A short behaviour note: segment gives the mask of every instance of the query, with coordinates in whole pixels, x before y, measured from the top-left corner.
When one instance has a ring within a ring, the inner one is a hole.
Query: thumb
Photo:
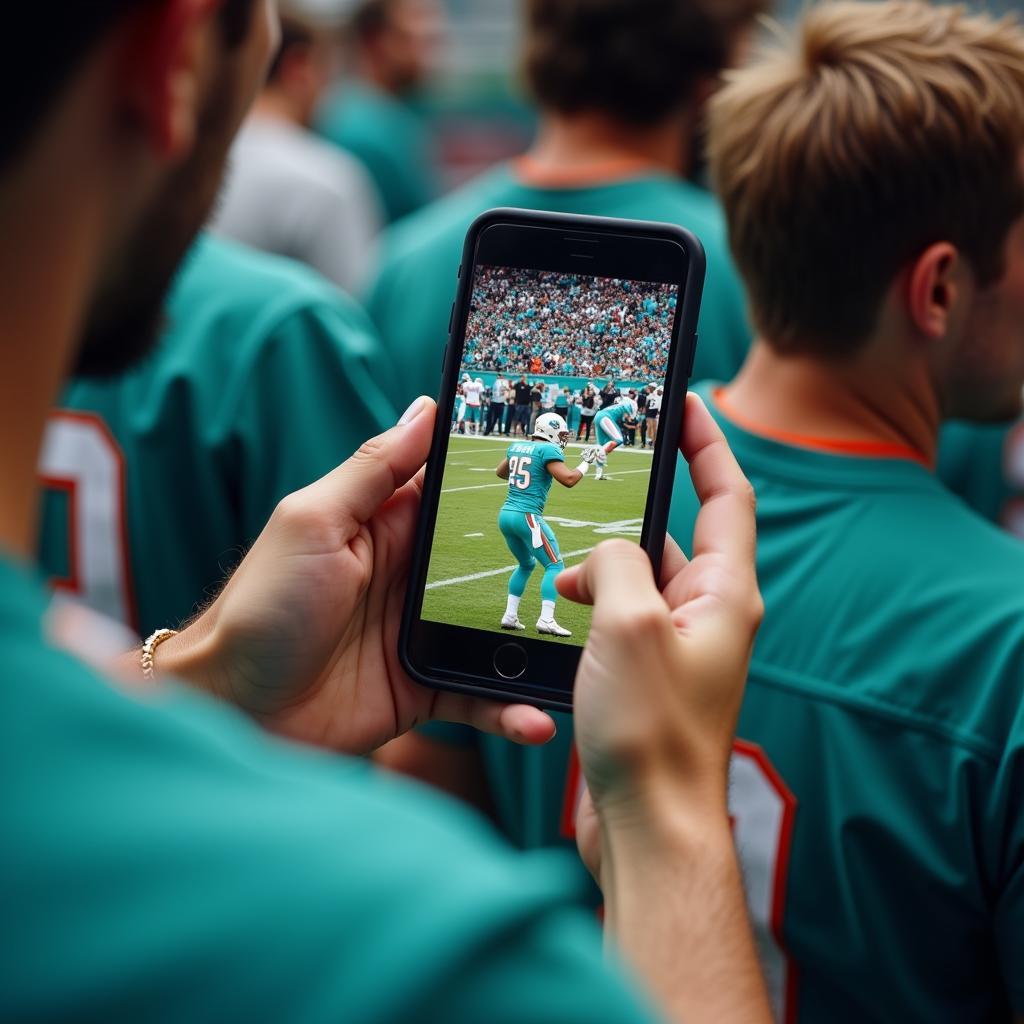
[[[422,468],[430,451],[436,408],[435,404],[430,398],[420,397],[409,408],[395,427],[365,442],[351,458],[307,489],[310,498],[319,507],[332,510],[332,517],[364,524],[372,515]]]
[[[563,596],[580,603],[621,607],[624,598],[632,609],[647,608],[664,613],[667,609],[655,583],[649,556],[637,545],[624,540],[611,540],[598,545],[582,564],[558,575],[557,585]]]

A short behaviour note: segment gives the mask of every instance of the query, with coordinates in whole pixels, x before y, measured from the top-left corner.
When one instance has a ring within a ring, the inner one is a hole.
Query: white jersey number
[[[797,802],[761,747],[737,739],[731,761],[729,806],[737,852],[743,871],[748,905],[774,1016],[780,1024],[795,1022],[796,969],[783,946],[782,930],[791,838]]]
[[[532,464],[532,457],[526,456],[519,457],[513,456],[509,461],[509,486],[522,490],[529,489],[531,482],[531,474],[528,467]]]
[[[126,511],[125,464],[121,449],[104,423],[92,414],[58,411],[50,415],[38,470],[43,486],[66,492],[68,499],[68,577],[50,581],[54,587],[74,593],[92,609],[135,628],[136,620],[128,557]]]
[[[792,1024],[796,1019],[796,967],[786,953],[782,940],[782,929],[791,837],[797,801],[760,747],[737,739],[731,763],[729,808],[737,852],[743,871],[748,905],[775,1020],[781,1024]],[[575,838],[575,818],[584,783],[574,747],[571,756],[560,831],[567,838]]]

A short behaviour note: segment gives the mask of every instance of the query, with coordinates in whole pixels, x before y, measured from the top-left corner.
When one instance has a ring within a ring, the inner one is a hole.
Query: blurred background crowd
[[[534,271],[492,267],[480,270],[474,289],[463,363],[467,369],[556,374],[572,377],[606,376],[648,379],[665,377],[676,299],[671,286]]]

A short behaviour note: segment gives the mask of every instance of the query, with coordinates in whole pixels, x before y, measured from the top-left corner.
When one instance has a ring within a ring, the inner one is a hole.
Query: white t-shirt
[[[647,399],[647,407],[648,412],[656,412],[660,411],[660,407],[662,396],[654,392],[652,392]]]
[[[376,255],[376,237],[382,224],[381,206],[373,185],[360,162],[298,125],[279,118],[255,114],[248,119],[233,146],[222,196],[210,226],[214,232],[262,250],[290,257],[306,263],[348,291],[357,292],[373,272]]]
[[[467,401],[467,405],[477,407],[481,405],[481,397],[484,390],[484,384],[475,382],[468,382],[463,385],[463,390]]]
[[[505,400],[508,383],[504,378],[498,377],[492,386],[491,392],[493,401],[502,402]]]

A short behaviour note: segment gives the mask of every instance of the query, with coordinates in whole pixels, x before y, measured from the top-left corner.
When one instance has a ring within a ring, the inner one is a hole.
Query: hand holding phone
[[[439,688],[567,710],[572,707],[572,683],[590,625],[589,609],[558,601],[557,577],[606,538],[620,536],[639,542],[656,569],[660,562],[676,458],[673,446],[654,447],[659,426],[677,437],[691,364],[705,263],[699,241],[675,226],[505,210],[482,215],[468,233],[446,359],[438,424],[424,486],[424,502],[399,646],[403,663],[414,679]],[[639,448],[635,442],[641,398],[645,409],[659,410]],[[577,390],[592,399],[585,412],[559,397]],[[493,401],[508,394],[507,380],[513,380],[514,402],[495,406]],[[556,408],[574,415],[570,423]]]
[[[159,671],[181,677],[241,707],[275,731],[295,739],[350,754],[366,754],[418,724],[433,719],[462,723],[521,742],[545,742],[555,731],[550,718],[532,707],[502,705],[468,696],[423,688],[405,676],[397,659],[398,628],[420,497],[417,475],[428,453],[434,424],[434,403],[420,398],[393,429],[368,441],[354,457],[320,480],[284,499],[215,602],[190,627],[160,646]]]

